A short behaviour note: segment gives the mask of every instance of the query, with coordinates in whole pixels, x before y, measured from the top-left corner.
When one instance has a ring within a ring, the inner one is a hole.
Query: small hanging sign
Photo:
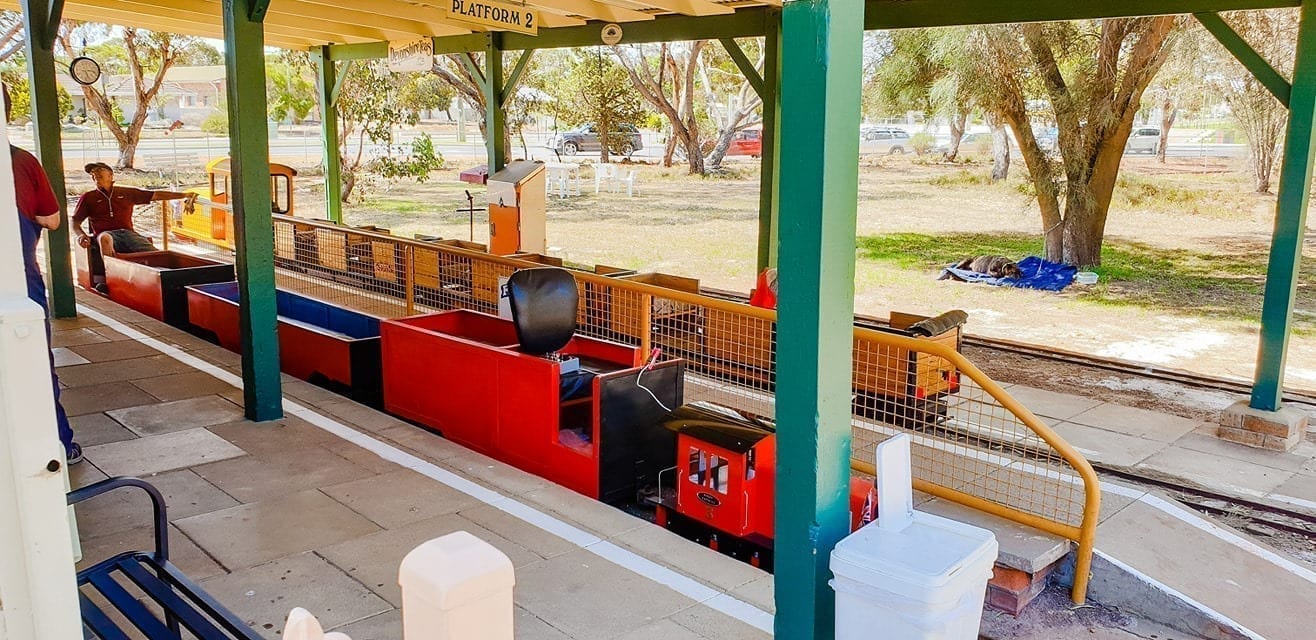
[[[448,9],[449,17],[455,20],[502,30],[537,35],[539,24],[539,16],[537,11],[526,6],[504,3],[491,0],[449,0]]]
[[[403,41],[390,41],[388,49],[388,66],[390,71],[396,72],[429,71],[433,66],[434,48],[432,37],[424,37],[415,40]]]

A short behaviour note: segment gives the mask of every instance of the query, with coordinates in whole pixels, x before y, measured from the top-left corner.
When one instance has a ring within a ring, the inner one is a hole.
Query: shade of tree
[[[357,61],[345,66],[343,81],[336,105],[338,115],[342,182],[341,200],[347,203],[370,169],[391,180],[409,176],[424,181],[430,171],[442,167],[443,157],[435,151],[429,137],[422,134],[401,157],[393,157],[393,145],[397,128],[404,124],[416,124],[420,113],[411,106],[403,105],[398,96],[407,79],[404,75],[391,73],[383,60]],[[364,154],[368,142],[383,144],[388,151],[384,158],[372,159]],[[355,143],[355,153],[349,152]]]
[[[609,163],[610,154],[623,148],[629,142],[622,125],[638,126],[642,122],[645,112],[640,99],[628,76],[629,72],[611,55],[605,55],[600,51],[581,51],[565,78],[562,97],[557,105],[559,120],[569,126],[586,123],[594,124],[600,138],[600,162]],[[702,156],[697,161],[691,159],[691,172],[696,173],[694,167],[698,164],[702,173]]]
[[[1145,90],[1167,57],[1171,37],[1181,20],[1172,16],[1076,22],[975,27],[965,41],[979,71],[973,92],[981,104],[1001,116],[1013,129],[1037,196],[1047,259],[1080,266],[1099,266],[1107,216],[1124,149]],[[1044,151],[1033,132],[1027,97],[1038,94],[1045,96],[1048,113],[1057,124],[1058,161],[1054,162]]]

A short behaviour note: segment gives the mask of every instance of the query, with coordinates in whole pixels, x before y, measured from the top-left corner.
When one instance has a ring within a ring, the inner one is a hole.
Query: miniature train
[[[576,334],[565,350],[591,375],[581,383],[557,361],[525,354],[509,320],[463,308],[394,319],[376,318],[289,291],[278,291],[280,357],[282,370],[441,433],[445,438],[616,506],[652,508],[657,524],[768,570],[772,569],[776,431],[769,420],[707,403],[684,404],[685,377],[694,370],[691,359],[657,357],[662,345],[645,352],[632,344]],[[231,266],[167,252],[121,255],[106,262],[111,298],[234,350],[238,350],[238,293]],[[958,378],[945,365],[923,361],[920,354],[891,349],[882,356],[902,362],[893,381],[856,375],[856,411],[870,405],[878,418],[911,419],[910,414],[890,415],[890,406],[861,402],[864,396],[884,398],[887,405],[927,402],[944,408],[912,415],[933,422],[944,419],[945,395],[958,392]],[[956,312],[932,319],[894,314],[893,329],[958,344],[962,314]],[[771,383],[724,346],[713,366],[701,365],[700,375],[724,374]],[[876,509],[869,478],[854,478],[850,493],[852,525],[861,525]],[[592,305],[587,286],[578,304]],[[636,328],[619,323],[616,332],[623,335]]]

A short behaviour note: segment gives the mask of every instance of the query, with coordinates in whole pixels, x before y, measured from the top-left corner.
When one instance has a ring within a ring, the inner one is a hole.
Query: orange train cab
[[[770,568],[772,547],[775,536],[776,441],[774,425],[766,420],[746,417],[730,409],[709,403],[695,402],[675,409],[665,424],[677,434],[675,492],[664,492],[657,506],[657,519],[660,524],[766,568]],[[851,479],[850,494],[851,529],[856,529],[876,516],[876,499],[871,478],[856,476]]]

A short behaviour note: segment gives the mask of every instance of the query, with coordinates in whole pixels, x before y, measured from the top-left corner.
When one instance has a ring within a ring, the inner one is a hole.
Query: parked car
[[[737,132],[732,139],[727,152],[727,156],[743,156],[760,157],[762,153],[762,126],[754,126]]]
[[[601,146],[597,129],[593,123],[586,123],[573,129],[555,134],[548,145],[560,154],[567,155],[575,155],[580,152],[600,152]],[[629,156],[644,147],[639,130],[632,125],[623,124],[618,127],[617,133],[625,136],[620,143],[614,143],[615,147],[611,151],[625,156]]]
[[[866,145],[865,150],[888,154],[902,154],[911,149],[909,133],[899,128],[887,127],[870,127],[861,130],[861,135],[864,142],[876,143],[871,145]]]
[[[989,132],[975,132],[964,134],[960,140],[959,153],[991,153],[993,133]],[[1009,144],[1011,154],[1017,158],[1021,156],[1017,143],[1012,134],[1007,131],[1007,140]],[[944,154],[949,151],[950,143],[949,139],[936,145],[931,151],[936,154]],[[1047,150],[1044,146],[1043,151]]]
[[[1128,139],[1125,150],[1126,153],[1143,153],[1156,154],[1160,148],[1160,139],[1161,133],[1158,128],[1143,127],[1135,129]]]

